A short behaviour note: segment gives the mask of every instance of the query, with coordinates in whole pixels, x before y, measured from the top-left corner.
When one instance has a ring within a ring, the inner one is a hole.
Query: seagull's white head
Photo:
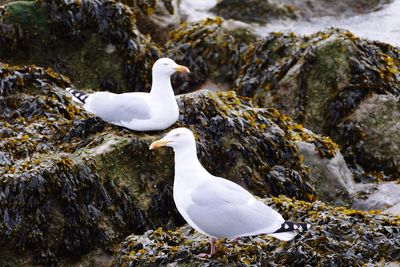
[[[159,58],[154,64],[152,70],[154,75],[166,75],[170,76],[176,72],[181,72],[188,73],[190,72],[188,68],[184,66],[180,65],[179,65],[169,58]]]
[[[161,139],[152,143],[149,148],[152,150],[161,147],[166,146],[171,147],[175,150],[180,148],[187,147],[195,146],[195,138],[191,130],[190,130],[186,128],[177,128],[172,130],[168,133]]]

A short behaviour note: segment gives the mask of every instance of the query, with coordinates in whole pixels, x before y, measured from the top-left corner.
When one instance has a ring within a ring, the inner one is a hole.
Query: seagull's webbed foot
[[[241,238],[239,237],[235,237],[237,238],[233,238],[228,241],[232,242],[236,242]]]
[[[216,250],[216,241],[217,239],[213,237],[211,239],[211,247],[210,254],[206,253],[201,253],[197,255],[198,257],[203,258],[210,258],[215,254]]]
[[[211,258],[212,255],[208,253],[201,253],[196,255],[198,256],[196,257],[203,258]]]

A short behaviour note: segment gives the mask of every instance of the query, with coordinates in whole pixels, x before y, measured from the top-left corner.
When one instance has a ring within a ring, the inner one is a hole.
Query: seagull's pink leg
[[[215,255],[216,249],[216,241],[217,239],[213,237],[211,239],[211,249],[210,254],[205,253],[201,253],[197,255],[198,257],[203,258],[210,258],[214,253]]]
[[[211,250],[210,255],[213,256],[211,255],[215,254],[216,250],[216,241],[217,239],[213,237],[211,239]]]

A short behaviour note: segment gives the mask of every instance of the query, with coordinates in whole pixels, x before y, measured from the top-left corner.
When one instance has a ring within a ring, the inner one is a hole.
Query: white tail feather
[[[296,235],[296,233],[294,232],[280,232],[282,233],[278,233],[270,234],[270,235],[276,238],[284,241],[288,241],[293,239]]]

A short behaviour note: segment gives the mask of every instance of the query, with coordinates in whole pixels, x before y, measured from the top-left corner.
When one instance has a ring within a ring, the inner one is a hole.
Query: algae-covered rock
[[[179,76],[172,79],[176,93],[183,93],[193,91],[208,80],[218,83],[227,83],[228,87],[232,87],[234,79],[237,77],[240,67],[244,62],[245,52],[248,50],[251,43],[255,38],[253,34],[245,28],[230,27],[220,18],[209,19],[195,23],[184,23],[177,29],[171,32],[169,40],[165,46],[165,54],[188,67],[192,72],[184,77]]]
[[[285,132],[271,118],[275,119],[285,124],[284,120],[273,110],[269,111],[253,109],[250,102],[238,98],[232,92],[224,93],[214,93],[206,91],[201,91],[195,93],[182,96],[181,110],[183,115],[180,119],[181,123],[192,125],[194,131],[199,140],[199,151],[200,159],[206,168],[216,175],[227,177],[248,188],[259,195],[275,194],[281,191],[301,197],[307,192],[312,194],[313,190],[307,182],[307,175],[301,164],[300,156],[294,143],[285,138]],[[214,158],[212,161],[204,160]],[[201,108],[201,113],[196,107]],[[269,186],[263,186],[266,182]]]
[[[15,258],[24,255],[34,262],[49,265],[55,263],[61,258],[76,258],[96,247],[104,246],[123,233],[147,230],[147,224],[133,197],[126,188],[118,187],[97,173],[95,160],[78,156],[77,151],[86,146],[92,146],[101,141],[101,136],[94,136],[93,133],[105,130],[107,125],[96,119],[90,118],[79,109],[76,109],[69,98],[65,97],[63,87],[69,85],[66,79],[50,70],[29,66],[11,67],[7,65],[0,65],[0,127],[2,137],[0,143],[1,158],[0,167],[0,243],[3,249],[0,254],[9,253]],[[1,265],[9,263],[1,257]]]
[[[66,258],[75,260],[83,254],[98,248],[107,249],[129,233],[141,234],[146,230],[162,226],[168,228],[182,225],[183,221],[175,208],[172,198],[173,166],[173,153],[169,149],[149,151],[148,147],[151,142],[161,137],[162,133],[136,133],[104,122],[88,114],[68,98],[63,88],[71,85],[65,77],[52,71],[32,66],[11,66],[0,63],[0,167],[0,237],[4,255],[25,256],[24,261],[46,264],[52,264]],[[300,199],[311,200],[325,197],[313,188],[308,168],[303,162],[297,143],[302,142],[313,144],[318,152],[318,157],[333,158],[338,152],[338,148],[332,141],[309,132],[274,109],[263,109],[253,108],[248,98],[239,98],[232,92],[220,93],[201,91],[177,97],[182,115],[177,125],[191,128],[197,135],[200,160],[213,174],[226,177],[244,186],[259,196],[267,196],[283,194]]]
[[[390,262],[400,261],[400,216],[385,215],[379,212],[367,212],[331,207],[318,201],[313,203],[292,200],[284,197],[263,200],[269,205],[281,212],[286,219],[309,222],[312,226],[308,232],[298,234],[294,240],[285,242],[263,235],[247,238],[242,238],[237,241],[219,240],[216,254],[210,258],[200,258],[197,254],[209,252],[209,242],[206,237],[187,227],[183,227],[172,231],[165,231],[161,229],[151,230],[142,235],[132,235],[126,238],[114,260],[114,266],[155,266],[171,264],[175,266],[225,266],[229,265],[242,266],[363,266],[369,264],[383,265]]]
[[[5,5],[0,15],[0,60],[15,64],[34,64],[46,67],[50,67],[58,72],[69,76],[76,85],[82,88],[87,87],[117,92],[130,91],[144,91],[150,88],[149,80],[152,65],[158,56],[158,49],[149,39],[138,31],[134,12],[128,7],[122,4],[111,1],[98,1],[90,0],[78,1],[46,0],[44,1],[16,1]]]
[[[131,7],[136,14],[137,15],[143,14],[145,15],[149,15],[154,14],[157,10],[157,8],[161,8],[162,7],[166,9],[170,14],[173,14],[175,10],[174,9],[175,1],[173,0],[122,0],[117,1],[120,2]]]
[[[168,38],[168,33],[173,29],[177,27],[183,21],[182,15],[180,11],[179,6],[180,1],[176,0],[159,0],[157,1],[151,0],[151,6],[145,9],[147,12],[136,14],[137,26],[141,33],[146,34],[151,34],[152,40],[160,44],[164,44]],[[122,0],[122,2],[129,5],[129,1]]]
[[[397,48],[382,43],[363,40],[346,31],[335,29],[331,29],[308,37],[302,37],[291,34],[274,33],[266,37],[263,42],[256,46],[253,53],[249,53],[247,63],[241,70],[241,74],[236,82],[239,94],[253,97],[255,103],[263,107],[273,106],[315,132],[331,136],[335,142],[341,145],[347,159],[356,164],[361,164],[367,171],[383,171],[387,174],[398,175],[398,139],[394,135],[398,127],[396,120],[398,109],[398,104],[391,95],[398,97],[400,90],[400,54]],[[363,112],[368,106],[372,109],[368,112]],[[386,153],[389,149],[393,153]]]
[[[320,1],[300,0],[221,0],[211,10],[216,14],[225,18],[238,20],[246,22],[254,22],[263,24],[268,23],[275,19],[309,19],[314,17],[333,16],[339,17],[350,16],[355,14],[366,13],[378,10],[385,4],[393,2],[389,0],[342,0],[336,1],[324,0]]]

